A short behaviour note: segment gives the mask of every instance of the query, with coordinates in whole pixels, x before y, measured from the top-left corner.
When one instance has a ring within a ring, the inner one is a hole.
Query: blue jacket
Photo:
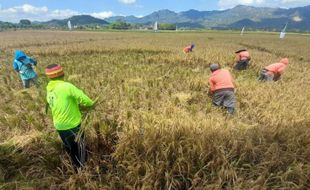
[[[37,75],[33,68],[33,66],[36,66],[37,62],[36,60],[30,57],[29,57],[23,52],[19,50],[16,50],[15,55],[15,59],[13,63],[13,69],[20,73],[20,76],[22,80],[28,80],[37,77]]]

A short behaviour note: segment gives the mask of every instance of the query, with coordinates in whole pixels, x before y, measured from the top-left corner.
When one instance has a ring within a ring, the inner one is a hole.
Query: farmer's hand
[[[213,96],[213,94],[211,90],[208,91],[208,96],[211,97]]]

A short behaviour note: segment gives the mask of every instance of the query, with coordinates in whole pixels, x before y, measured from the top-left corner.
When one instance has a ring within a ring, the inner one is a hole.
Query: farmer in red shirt
[[[228,114],[233,114],[235,109],[235,101],[234,88],[233,79],[229,71],[225,69],[220,69],[220,68],[219,64],[211,64],[210,67],[212,74],[209,80],[210,86],[210,93],[212,96],[212,100],[214,105],[217,106],[222,106],[227,109]]]
[[[282,58],[279,63],[275,63],[268,66],[263,69],[260,74],[259,80],[266,81],[275,81],[279,80],[285,69],[289,62],[288,58]]]
[[[243,50],[240,50],[234,53],[236,53],[236,60],[237,62],[235,66],[234,67],[235,70],[244,70],[248,68],[249,63],[251,59],[251,57],[249,53],[246,49],[241,49]]]
[[[195,46],[196,45],[192,44],[188,46],[183,49],[183,52],[186,54],[192,52]]]

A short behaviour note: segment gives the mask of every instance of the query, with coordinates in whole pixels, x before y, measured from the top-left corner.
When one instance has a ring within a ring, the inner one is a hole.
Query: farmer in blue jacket
[[[37,73],[35,72],[34,68],[37,64],[37,61],[34,59],[28,56],[23,52],[19,50],[16,50],[15,55],[15,59],[13,63],[13,67],[15,71],[19,72],[24,88],[29,88],[31,82],[34,83],[35,86],[38,87]]]

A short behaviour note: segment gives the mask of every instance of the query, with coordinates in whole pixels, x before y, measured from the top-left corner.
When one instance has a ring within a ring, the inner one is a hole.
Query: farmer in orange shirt
[[[214,105],[217,106],[222,106],[227,109],[228,114],[233,114],[235,109],[235,101],[234,88],[233,79],[229,71],[225,69],[220,69],[220,68],[219,64],[211,64],[210,67],[212,74],[209,80],[210,86],[210,92],[209,92],[212,96],[212,100]]]
[[[194,47],[196,46],[193,44],[192,44],[188,46],[183,49],[183,52],[186,54],[192,52]]]
[[[263,69],[260,74],[259,80],[266,81],[275,81],[279,80],[285,69],[289,62],[288,58],[282,58],[279,63],[275,63],[268,66]]]
[[[244,70],[248,68],[249,63],[251,59],[251,57],[249,53],[246,49],[241,49],[243,50],[240,50],[234,53],[236,53],[236,60],[237,62],[235,66],[234,67],[235,70]]]

